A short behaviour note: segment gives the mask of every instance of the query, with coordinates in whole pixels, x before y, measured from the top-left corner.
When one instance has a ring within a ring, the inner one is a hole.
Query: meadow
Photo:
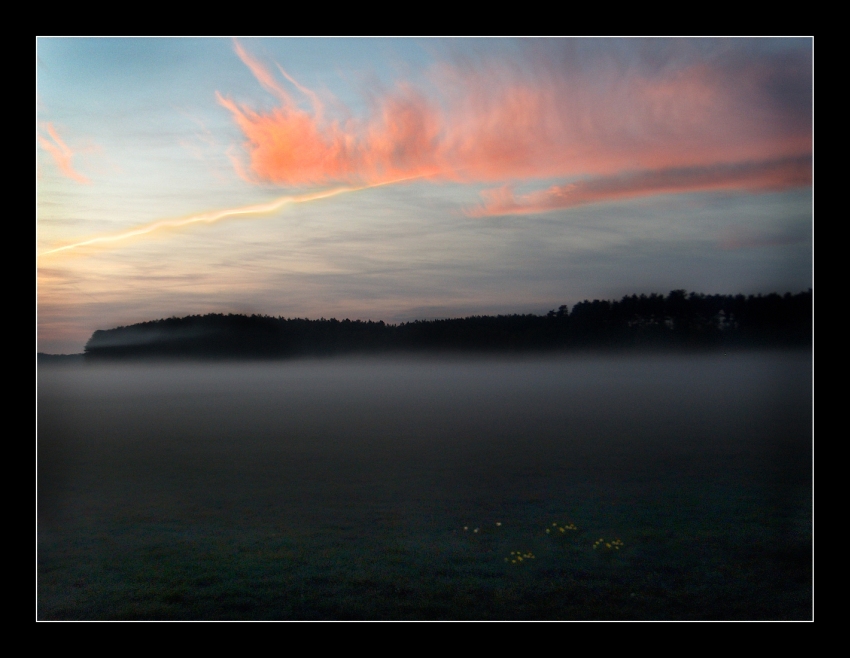
[[[812,618],[812,358],[809,350],[622,355],[591,354],[519,356],[296,359],[264,362],[44,363],[38,367],[37,610],[38,619],[131,620],[803,620]]]

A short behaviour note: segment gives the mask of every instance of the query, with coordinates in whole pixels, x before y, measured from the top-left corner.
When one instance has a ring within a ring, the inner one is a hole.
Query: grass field
[[[314,360],[258,364],[43,365],[38,370],[38,452],[37,617],[43,619],[545,620],[812,619],[811,354],[788,352],[690,356],[589,356],[525,359]]]

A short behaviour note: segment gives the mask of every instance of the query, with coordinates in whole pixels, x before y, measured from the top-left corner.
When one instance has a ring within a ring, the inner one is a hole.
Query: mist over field
[[[36,43],[37,620],[812,620],[814,37],[729,38],[335,38],[37,37]]]
[[[45,363],[38,371],[38,615],[45,619],[804,619],[811,618],[811,500],[812,354],[801,350],[694,355],[348,358],[229,363]]]

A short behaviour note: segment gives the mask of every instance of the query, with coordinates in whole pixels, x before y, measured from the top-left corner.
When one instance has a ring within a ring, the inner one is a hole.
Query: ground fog
[[[812,360],[808,351],[696,355],[584,356],[477,358],[331,359],[228,363],[42,364],[38,373],[38,614],[40,619],[809,619],[811,615]]]

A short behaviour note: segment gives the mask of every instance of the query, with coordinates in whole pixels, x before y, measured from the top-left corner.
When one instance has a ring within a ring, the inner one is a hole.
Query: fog
[[[771,578],[791,569],[799,581],[783,605],[752,610],[752,618],[800,616],[808,609],[806,572],[811,543],[812,360],[808,352],[616,356],[587,355],[508,358],[327,359],[268,362],[39,365],[38,377],[38,513],[41,615],[68,618],[108,618],[117,599],[137,602],[118,617],[164,618],[233,617],[235,609],[196,598],[199,589],[183,578],[180,599],[148,601],[127,582],[151,566],[138,547],[170,547],[172,558],[192,571],[197,550],[213,541],[237,544],[248,536],[256,547],[281,537],[300,545],[321,544],[329,564],[302,560],[301,583],[334,566],[334,583],[352,577],[328,549],[343,538],[357,546],[385,547],[387,533],[406,538],[404,563],[389,580],[417,591],[423,587],[423,564],[450,569],[448,536],[476,523],[505,523],[520,537],[554,518],[570,520],[594,534],[619,532],[636,551],[613,582],[627,582],[659,550],[675,552],[670,538],[677,533],[696,541],[709,527],[732,547],[707,554],[718,566],[734,559],[727,552],[753,542],[768,542],[783,555],[765,571]],[[306,603],[302,586],[300,607],[255,597],[237,612],[251,618],[449,618],[459,614],[459,603],[434,603],[395,614],[346,590],[347,604]],[[662,618],[750,617],[747,607],[721,608],[722,587],[707,608],[688,607],[678,616],[675,601],[656,593],[649,614]],[[481,606],[480,618],[499,618],[505,608]],[[467,586],[472,593],[499,586],[495,580]],[[687,557],[663,558],[687,573]],[[247,584],[222,576],[230,593]],[[116,576],[115,555],[123,555],[124,575]],[[617,608],[613,617],[630,619],[636,612]],[[576,563],[580,573],[593,573],[591,564]],[[209,567],[215,575],[236,567]],[[537,605],[519,616],[535,618]]]

